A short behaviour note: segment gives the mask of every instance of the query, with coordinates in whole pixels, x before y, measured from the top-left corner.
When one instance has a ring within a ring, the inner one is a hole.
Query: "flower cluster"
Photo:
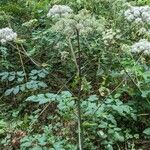
[[[17,34],[14,32],[13,31],[11,28],[5,27],[7,28],[4,28],[0,29],[0,42],[2,43],[6,43],[6,42],[15,40],[17,38]]]
[[[148,6],[143,6],[137,7],[139,6],[135,6],[133,7],[132,7],[129,9],[125,11],[125,15],[126,19],[130,22],[133,22],[137,24],[143,24],[145,23],[150,25],[150,7]]]
[[[113,29],[109,29],[107,30],[102,32],[102,38],[104,42],[105,45],[114,44],[117,39],[120,39],[121,35],[120,34],[120,30],[113,31]]]
[[[78,14],[74,15],[76,14],[67,15],[66,17],[60,18],[60,20],[56,22],[56,23],[53,27],[54,30],[56,31],[60,31],[64,33],[65,34],[70,35],[74,33],[78,30],[81,33],[79,34],[84,34],[84,35],[93,32],[91,31],[96,31],[96,30],[101,32],[103,30],[103,26],[104,20],[100,22],[100,20],[98,20],[87,11],[87,10],[84,9],[80,11],[79,10]]]
[[[69,52],[65,51],[61,51],[63,52],[60,52],[61,56],[61,60],[66,60],[67,56],[68,58]]]
[[[138,53],[142,52],[146,55],[149,55],[150,53],[150,42],[145,39],[141,39],[140,41],[132,45],[131,50],[131,52]]]
[[[64,16],[68,15],[68,14],[73,12],[73,11],[69,6],[63,5],[54,5],[49,11],[47,15],[47,17],[57,17]]]

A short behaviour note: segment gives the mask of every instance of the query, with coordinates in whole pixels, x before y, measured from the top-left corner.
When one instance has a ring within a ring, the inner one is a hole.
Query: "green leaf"
[[[21,147],[26,147],[26,148],[31,146],[32,144],[32,142],[30,141],[28,141],[23,143],[22,142]]]
[[[38,81],[30,80],[32,81],[27,82],[26,85],[27,89],[36,89],[34,90],[38,89],[38,83],[37,85]]]
[[[21,82],[25,79],[23,78],[18,78],[17,81],[19,82]]]
[[[98,99],[97,95],[91,95],[90,97],[89,95],[88,101],[94,102],[98,100]]]
[[[43,104],[48,102],[48,99],[43,95],[45,94],[40,94],[38,95],[37,96],[37,97],[39,104]]]
[[[43,82],[39,82],[38,85],[39,87],[46,88],[48,86]]]
[[[21,77],[25,76],[24,72],[23,71],[19,71],[18,70],[17,75]]]
[[[9,89],[5,91],[5,96],[7,96],[11,94],[13,90],[13,88]]]
[[[30,79],[35,80],[37,79],[37,76],[30,76]]]
[[[29,97],[25,100],[28,101],[37,102],[37,97],[34,95],[33,95]]]
[[[15,75],[11,76],[9,76],[8,80],[11,81],[13,81],[15,79]]]
[[[39,144],[42,146],[46,145],[46,137],[44,136],[40,136],[42,137],[38,138]]]
[[[108,137],[107,136],[101,129],[99,132],[98,130],[98,135],[102,138],[104,139]]]
[[[20,89],[21,91],[25,91],[25,85],[23,83],[20,87]]]
[[[1,80],[4,81],[6,78],[7,80],[7,78],[9,74],[8,72],[5,72],[0,75],[1,76],[2,76]]]
[[[7,124],[4,120],[0,120],[0,128],[5,128]]]
[[[0,135],[4,134],[5,132],[5,130],[4,129],[0,129]]]
[[[140,95],[144,98],[146,98],[150,92],[150,90],[145,90],[147,91],[142,91],[142,95]]]
[[[45,96],[51,101],[55,101],[57,96],[56,94],[50,93],[46,93]]]
[[[124,142],[124,137],[119,134],[120,133],[115,132],[114,136],[117,141]]]
[[[122,95],[119,93],[118,93],[114,95],[114,98],[118,98]]]
[[[31,82],[27,82],[26,84],[26,88],[29,89],[31,89]]]
[[[106,146],[107,150],[113,150],[113,149],[112,145],[109,144]]]
[[[31,150],[43,150],[42,147],[38,146],[33,147],[35,148],[31,148]]]
[[[30,72],[33,74],[37,74],[38,72],[38,70],[35,70],[35,69]]]
[[[47,75],[45,73],[41,72],[42,73],[38,73],[38,76],[42,78],[43,78]]]
[[[145,134],[149,136],[150,136],[150,128],[146,128],[143,132]]]
[[[13,92],[15,95],[19,93],[19,88],[20,90],[19,86],[15,86],[17,87],[13,88]]]

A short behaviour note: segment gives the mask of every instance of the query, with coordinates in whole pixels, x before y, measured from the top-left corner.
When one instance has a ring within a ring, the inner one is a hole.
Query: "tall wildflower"
[[[121,35],[120,32],[122,31],[118,30],[115,30],[115,31],[112,29],[108,29],[102,32],[102,38],[104,42],[105,46],[106,45],[114,44],[116,40],[120,39]]]
[[[141,35],[146,35],[147,37],[148,33],[147,28],[150,24],[150,6],[146,6],[148,5],[144,6],[136,6],[132,7],[125,11],[125,17],[129,22],[137,24],[142,25],[142,29],[141,27],[138,32],[140,36]],[[142,53],[146,55],[149,55],[150,53],[150,42],[146,39],[142,39],[132,45],[131,50],[131,52],[136,53]]]
[[[91,31],[95,31],[97,30],[101,31],[103,30],[103,26],[104,20],[103,22],[99,20],[98,20],[87,11],[87,10],[84,9],[80,11],[79,10],[78,14],[71,14],[64,17],[60,18],[60,20],[56,22],[56,23],[53,27],[54,30],[56,31],[63,32],[65,34],[70,35],[74,33],[78,30],[81,33],[79,34],[84,34],[84,35],[93,32]]]
[[[47,15],[47,17],[59,17],[68,15],[68,14],[73,12],[73,11],[69,6],[63,5],[54,5],[49,11]]]
[[[0,42],[3,43],[4,43],[15,40],[17,37],[17,33],[16,33],[10,28],[7,27],[5,28],[0,29]]]
[[[139,53],[142,52],[146,55],[149,55],[150,53],[150,42],[149,41],[145,39],[141,39],[140,41],[135,43],[136,44],[133,44],[131,48],[131,52],[135,53]]]
[[[136,6],[132,7],[125,11],[125,18],[130,22],[136,23],[139,24],[145,24],[145,23],[149,25],[150,25],[150,7],[146,5],[147,6]]]

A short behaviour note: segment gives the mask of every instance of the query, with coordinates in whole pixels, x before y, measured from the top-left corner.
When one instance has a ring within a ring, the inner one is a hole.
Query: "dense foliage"
[[[150,150],[150,0],[42,0],[0,0],[0,95],[0,149],[5,150],[89,150]]]

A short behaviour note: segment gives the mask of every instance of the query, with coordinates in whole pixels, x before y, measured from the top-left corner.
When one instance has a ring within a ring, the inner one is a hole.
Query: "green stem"
[[[79,69],[78,64],[76,58],[75,53],[73,49],[72,43],[71,42],[71,38],[69,36],[68,40],[71,52],[73,59],[74,62],[77,70],[77,75],[79,75]]]
[[[77,104],[78,118],[78,138],[79,150],[83,150],[83,130],[82,126],[81,111],[81,88],[82,82],[81,67],[81,56],[80,41],[80,37],[78,29],[77,31],[77,36],[78,50],[78,72],[79,80],[79,84],[78,91],[79,89],[78,96]]]

